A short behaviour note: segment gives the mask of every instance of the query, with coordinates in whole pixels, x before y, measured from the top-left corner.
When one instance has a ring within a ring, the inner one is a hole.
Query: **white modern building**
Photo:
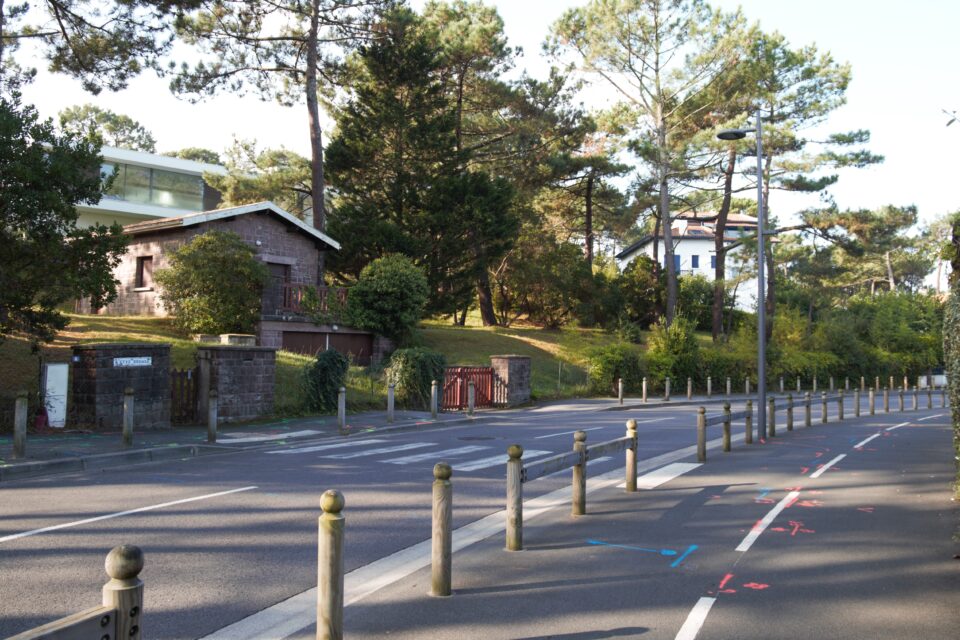
[[[715,243],[717,214],[713,212],[699,213],[678,214],[672,227],[674,267],[679,276],[701,275],[712,281],[715,275],[716,261]],[[726,280],[731,287],[735,287],[737,308],[752,309],[756,306],[757,286],[753,265],[746,271],[740,257],[741,247],[736,247],[726,255]],[[753,235],[756,231],[756,218],[739,213],[729,213],[723,240],[728,245],[746,235]],[[652,259],[654,254],[654,234],[648,234],[615,255],[617,266],[622,272],[632,260],[641,255],[646,255]],[[659,239],[658,258],[660,264],[665,266],[663,239],[662,233]]]
[[[115,175],[114,182],[98,204],[78,206],[78,227],[96,223],[109,224],[116,222],[123,225],[215,209],[220,200],[220,193],[203,182],[203,173],[226,175],[227,170],[222,166],[126,149],[104,146],[101,151],[103,158],[101,172],[104,177]]]

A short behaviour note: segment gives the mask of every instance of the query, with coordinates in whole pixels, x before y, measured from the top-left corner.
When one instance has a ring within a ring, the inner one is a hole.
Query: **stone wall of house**
[[[134,429],[168,428],[170,424],[171,406],[170,373],[170,344],[100,344],[73,346],[70,403],[72,407],[71,426],[116,429],[122,428],[124,391],[128,386],[134,390]]]
[[[495,373],[503,382],[506,387],[506,400],[507,406],[513,406],[529,402],[531,398],[531,376],[532,368],[530,356],[512,355],[491,356],[491,365]]]
[[[206,417],[209,404],[209,389],[216,389],[218,394],[218,414],[220,422],[234,422],[254,419],[273,412],[276,362],[276,349],[264,347],[200,345],[197,350],[198,380],[198,414]]]
[[[291,283],[316,284],[318,277],[318,250],[314,240],[269,213],[249,213],[230,219],[223,219],[183,228],[170,229],[133,236],[126,252],[114,273],[119,282],[116,301],[98,310],[91,309],[88,299],[77,304],[79,313],[99,313],[107,315],[169,315],[159,297],[156,286],[136,287],[137,259],[150,255],[154,272],[170,266],[169,257],[172,252],[198,235],[213,230],[234,232],[256,249],[262,261],[289,265]]]

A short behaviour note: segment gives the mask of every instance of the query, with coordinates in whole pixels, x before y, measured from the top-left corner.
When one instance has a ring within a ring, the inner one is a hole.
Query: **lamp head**
[[[737,140],[745,138],[748,133],[752,133],[756,131],[755,129],[728,129],[720,131],[717,135],[717,138],[721,140]]]

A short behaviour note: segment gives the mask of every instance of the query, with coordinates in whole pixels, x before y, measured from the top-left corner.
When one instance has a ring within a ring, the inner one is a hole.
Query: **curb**
[[[228,443],[162,446],[118,452],[17,463],[0,466],[0,482],[5,482],[75,472],[94,471],[131,464],[144,464],[204,455],[240,453],[267,449],[276,446],[276,443],[266,442],[247,447],[224,446]],[[403,423],[381,428],[375,428],[373,432],[397,432],[427,427],[481,423],[490,420],[492,416],[479,416],[445,420]],[[358,433],[339,434],[325,437],[308,436],[302,437],[303,441],[321,441],[328,439],[356,436]],[[373,433],[364,430],[364,434]]]

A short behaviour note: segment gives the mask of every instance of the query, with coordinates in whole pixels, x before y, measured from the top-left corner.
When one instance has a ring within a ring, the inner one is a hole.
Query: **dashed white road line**
[[[651,490],[701,466],[701,463],[688,463],[676,462],[637,477],[637,490]],[[618,485],[618,488],[625,488],[625,482]]]
[[[602,429],[605,427],[592,427],[594,428],[589,428],[571,431],[567,431],[563,432],[537,436],[533,439],[542,439],[562,436],[565,435],[571,435],[579,431],[584,431],[584,432]]]
[[[873,440],[880,437],[881,433],[878,433],[868,437],[852,447],[855,449],[860,449]]]
[[[69,528],[91,523],[164,508],[168,507],[207,499],[257,489],[257,485],[240,488],[157,504],[109,514],[42,528],[1,537],[0,542],[10,541],[52,531]]]
[[[840,454],[818,469],[812,473],[808,476],[812,479],[820,477],[824,473],[836,464],[846,457],[847,454]]]
[[[776,517],[782,511],[800,495],[800,491],[791,491],[760,520],[756,523],[750,531],[736,548],[735,551],[746,552],[756,540],[771,523]]]
[[[685,622],[675,637],[675,640],[694,640],[702,627],[711,608],[716,601],[715,597],[701,597],[690,612]]]
[[[890,431],[906,426],[907,426],[911,423],[908,421],[887,428],[884,430],[889,431]]]
[[[922,418],[920,418],[916,421],[924,421],[940,417],[946,416],[948,414],[936,414],[934,415],[929,416]]]

